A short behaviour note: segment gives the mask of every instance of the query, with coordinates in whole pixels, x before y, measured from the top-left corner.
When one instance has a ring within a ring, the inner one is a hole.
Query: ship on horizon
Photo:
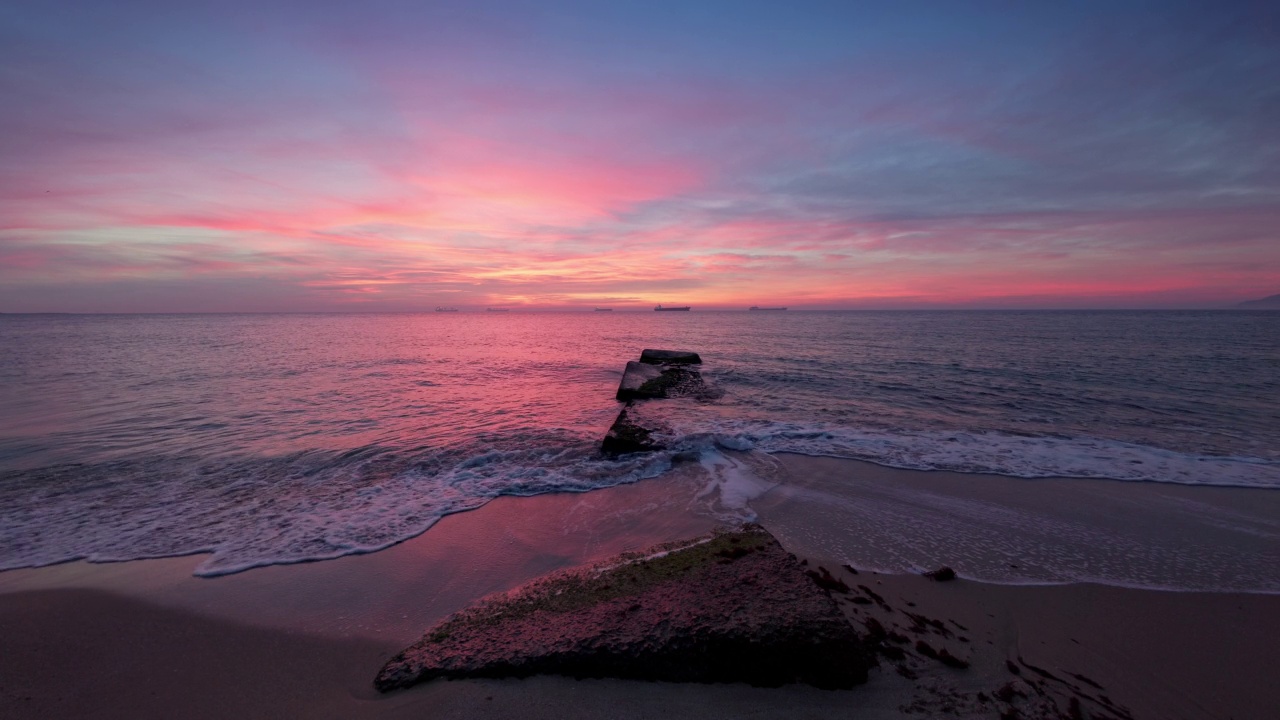
[[[785,307],[769,307],[751,306],[748,311],[761,312],[770,312],[785,311],[789,308]]]
[[[669,307],[665,307],[659,303],[654,309],[655,311],[662,312],[688,311],[692,310],[690,306]]]
[[[611,312],[614,310],[611,308],[607,308],[595,307],[594,310],[596,312]]]
[[[435,312],[458,312],[458,308],[454,307],[437,306],[435,309]]]

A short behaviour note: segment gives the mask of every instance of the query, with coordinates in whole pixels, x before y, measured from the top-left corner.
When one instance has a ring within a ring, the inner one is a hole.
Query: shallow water
[[[1280,493],[1270,490],[1088,480],[1034,479],[886,470],[873,465],[828,458],[779,455],[788,479],[752,504],[762,522],[793,552],[831,558],[864,571],[917,573],[948,565],[967,579],[1003,584],[1052,584],[1088,582],[1148,589],[1280,593]]]
[[[909,468],[1280,488],[1280,313],[1180,312],[523,313],[378,315],[0,316],[0,569],[87,558],[101,561],[211,551],[198,572],[213,575],[259,566],[371,551],[419,534],[444,514],[473,508],[496,496],[593,489],[655,476],[670,468],[672,452],[609,461],[595,447],[618,409],[613,397],[622,366],[645,346],[699,350],[707,377],[726,392],[718,401],[653,403],[644,410],[666,426],[675,449],[696,451],[704,461],[715,513],[747,515],[755,468],[741,467],[721,449],[826,453]]]

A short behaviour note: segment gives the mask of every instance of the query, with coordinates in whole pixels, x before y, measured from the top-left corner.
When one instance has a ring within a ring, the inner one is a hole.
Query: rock
[[[538,674],[639,679],[676,682],[740,682],[769,687],[800,682],[823,688],[848,688],[865,681],[873,658],[832,598],[807,579],[796,562],[763,527],[749,525],[679,544],[671,544],[607,561],[597,566],[556,573],[510,593],[494,595],[432,627],[422,639],[390,660],[376,677],[375,686],[383,692],[435,678],[522,677]]]
[[[669,367],[629,361],[615,398],[622,401],[679,397],[712,396],[711,391],[702,380],[701,374],[696,371],[681,367]]]
[[[944,566],[936,570],[924,573],[923,575],[933,580],[941,582],[954,580],[957,576],[954,570],[947,566]]]
[[[948,649],[944,648],[938,652],[938,660],[947,666],[959,669],[966,669],[970,666],[969,662],[955,656]]]
[[[888,608],[887,602],[885,601],[883,597],[876,593],[867,586],[860,584],[857,587],[878,604],[884,607]]]
[[[819,567],[817,571],[809,570],[805,571],[807,576],[817,585],[827,591],[848,594],[850,590],[849,586],[843,581],[836,578],[824,567]]]
[[[606,455],[615,456],[631,453],[652,451],[663,449],[663,445],[652,438],[652,431],[636,423],[628,413],[628,407],[624,407],[620,412],[602,441],[601,449]]]
[[[623,376],[615,397],[620,401],[624,401],[644,397],[660,397],[660,395],[652,394],[641,394],[641,389],[645,384],[662,376],[662,368],[657,366],[645,364],[629,360],[625,368]]]
[[[700,356],[696,352],[652,349],[644,349],[641,354],[640,362],[648,364],[701,364]]]

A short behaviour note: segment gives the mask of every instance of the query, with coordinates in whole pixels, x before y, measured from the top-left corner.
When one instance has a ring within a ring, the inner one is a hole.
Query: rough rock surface
[[[650,364],[701,364],[700,356],[696,352],[654,349],[644,349],[641,354],[640,362]]]
[[[710,391],[703,381],[699,372],[682,367],[672,367],[629,361],[615,397],[621,401],[709,395]]]
[[[799,564],[761,526],[749,526],[621,557],[594,567],[555,574],[507,594],[494,595],[436,625],[418,642],[390,660],[376,677],[375,686],[383,692],[435,678],[516,677],[544,674],[686,682],[744,682],[763,687],[802,682],[825,688],[847,688],[864,681],[873,658],[830,596],[808,580]]]
[[[615,456],[629,453],[650,451],[663,449],[664,445],[653,439],[651,430],[640,425],[628,414],[629,405],[623,408],[606,434],[601,445],[601,450],[608,455]]]

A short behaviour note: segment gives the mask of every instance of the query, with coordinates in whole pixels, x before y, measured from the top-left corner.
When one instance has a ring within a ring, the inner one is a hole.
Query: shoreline
[[[1086,584],[1166,592],[1233,592],[1280,595],[1280,576],[1265,571],[1280,566],[1280,492],[1246,492],[1249,488],[1073,478],[1023,478],[1000,475],[907,470],[839,458],[780,453],[775,456],[784,468],[785,481],[751,504],[764,525],[776,530],[793,552],[818,554],[837,547],[844,560],[885,573],[917,574],[945,563],[970,580],[1012,587],[1029,587]]]
[[[1190,483],[1075,476],[1052,476],[1032,477],[990,472],[903,468],[874,461],[794,451],[757,452],[787,467],[785,485],[795,485],[797,476],[817,470],[819,474],[831,474],[821,466],[845,468],[840,474],[878,477],[883,480],[924,479],[952,488],[957,496],[965,495],[975,487],[972,482],[983,483],[1004,482],[1006,487],[1023,487],[1033,493],[1046,486],[1063,486],[1075,489],[1088,486],[1133,488],[1103,494],[1151,492],[1161,494],[1188,492],[1192,494],[1227,493],[1219,497],[1242,495],[1249,490],[1280,518],[1280,488],[1228,484]],[[506,503],[542,497],[593,495],[639,485],[662,482],[677,476],[687,483],[689,472],[696,472],[697,463],[678,463],[660,475],[604,487],[523,495],[498,495],[473,508],[446,513],[425,530],[375,550],[360,550],[332,557],[282,561],[267,561],[244,569],[208,574],[196,574],[194,564],[190,575],[207,581],[284,567],[307,567],[367,556],[376,556],[419,541],[447,519],[480,511],[495,502]],[[1011,580],[986,577],[967,577],[972,580],[997,585],[1038,587],[1077,584],[1096,584],[1122,588],[1171,592],[1217,592],[1280,595],[1280,578],[1274,588],[1201,588],[1131,583],[1104,578],[1032,579]],[[0,592],[4,592],[6,575],[44,571],[57,572],[57,568],[85,566],[106,567],[137,563],[179,561],[212,556],[213,551],[202,550],[115,560],[91,560],[81,557],[43,565],[0,569]],[[928,569],[927,564],[900,569],[876,568],[883,574],[915,574]],[[1253,504],[1238,498],[1233,504],[1241,508],[1251,508]],[[744,456],[741,451],[721,450],[725,455]],[[1279,520],[1270,529],[1280,537]]]
[[[1280,691],[1270,687],[1266,671],[1280,662],[1280,652],[1265,641],[1280,634],[1280,595],[1267,593],[1152,590],[1094,584],[1010,585],[965,580],[939,584],[912,574],[880,574],[863,567],[847,580],[873,588],[898,610],[907,605],[969,627],[971,670],[932,669],[909,682],[885,665],[867,685],[850,691],[824,691],[798,686],[769,690],[736,685],[667,685],[611,680],[578,681],[557,677],[435,682],[382,697],[373,692],[372,679],[380,665],[437,621],[492,592],[510,589],[551,571],[702,533],[720,523],[697,512],[694,499],[703,488],[694,466],[638,483],[581,493],[498,498],[475,510],[446,516],[426,533],[383,551],[318,562],[266,567],[211,579],[192,576],[192,556],[98,564],[81,561],[0,573],[0,634],[22,649],[1,662],[0,717],[147,717],[300,714],[313,717],[403,717],[430,710],[433,717],[817,717],[845,716],[908,717],[939,711],[951,696],[989,692],[1007,679],[1003,664],[1012,652],[1039,666],[1082,674],[1101,685],[1136,718],[1280,716]],[[857,479],[870,493],[879,481],[931,484],[944,477],[834,458],[779,457],[790,477],[752,502],[760,519],[789,551],[834,571],[850,559],[830,537],[860,538],[839,516],[813,515],[812,493],[828,481]],[[1003,479],[1023,483],[1026,495],[1055,497],[1042,480]],[[1107,486],[1149,489],[1154,484],[1114,482]],[[989,717],[971,708],[959,716]]]

